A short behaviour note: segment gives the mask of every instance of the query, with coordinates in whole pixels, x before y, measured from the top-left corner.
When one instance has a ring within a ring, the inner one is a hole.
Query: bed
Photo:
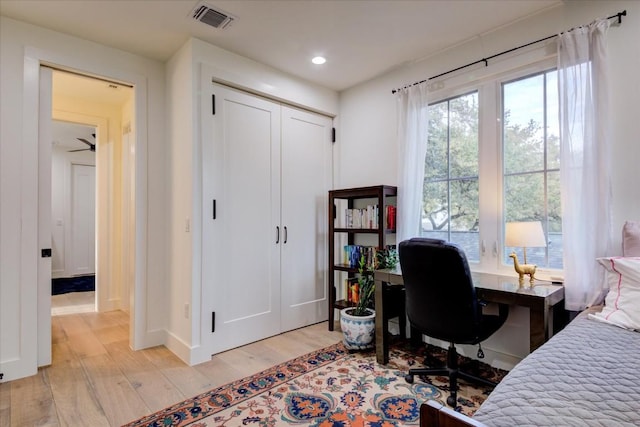
[[[498,385],[471,419],[463,416],[435,402],[425,404],[423,426],[544,426],[640,426],[640,333],[597,321],[582,313],[562,331],[518,364]]]
[[[427,402],[421,408],[421,427],[485,426],[489,427],[560,426],[640,426],[640,258],[635,251],[632,256],[601,258],[597,259],[606,271],[605,279],[609,288],[604,307],[584,311],[560,332],[522,361],[499,383],[471,419],[435,402]],[[640,231],[640,223],[635,224]]]

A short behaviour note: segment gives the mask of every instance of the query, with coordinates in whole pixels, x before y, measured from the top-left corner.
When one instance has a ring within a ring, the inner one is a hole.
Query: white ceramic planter
[[[347,313],[353,308],[345,308],[340,311],[340,324],[343,335],[343,343],[347,349],[352,350],[368,349],[374,347],[375,327],[375,312],[369,308],[371,314],[364,316],[354,316]]]

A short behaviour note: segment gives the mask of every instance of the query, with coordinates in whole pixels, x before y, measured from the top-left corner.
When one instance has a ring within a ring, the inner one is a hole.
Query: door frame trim
[[[39,114],[33,114],[39,102],[40,85],[39,80],[40,66],[52,66],[58,69],[70,69],[90,77],[94,75],[122,75],[114,79],[131,82],[134,90],[134,107],[132,117],[135,124],[135,192],[135,282],[131,290],[130,321],[130,346],[135,350],[163,343],[165,336],[164,330],[158,331],[148,331],[146,326],[148,317],[147,306],[148,291],[147,286],[147,240],[148,212],[147,191],[148,187],[147,172],[148,111],[147,104],[147,80],[145,76],[126,72],[100,63],[100,72],[81,71],[82,66],[90,69],[96,65],[77,57],[71,58],[62,54],[47,52],[26,45],[24,57],[24,100],[22,137],[23,149],[22,181],[26,192],[31,188],[37,195],[38,168],[32,167],[38,164],[38,144]],[[50,288],[48,292],[48,313],[44,313],[44,307],[39,304],[42,298],[38,293],[42,290],[35,286],[31,287],[27,283],[37,283],[37,273],[32,266],[37,265],[38,243],[37,239],[38,209],[37,196],[30,196],[22,201],[22,220],[20,277],[23,284],[21,291],[25,300],[21,321],[21,347],[26,350],[33,349],[34,358],[40,347],[47,346],[50,352],[51,339],[44,345],[44,334],[50,334],[51,323],[50,308]],[[30,351],[23,351],[20,357],[31,360],[26,354]],[[25,216],[25,210],[34,212]],[[71,62],[76,66],[63,66]],[[37,369],[34,363],[33,372]],[[30,366],[30,361],[24,361]]]

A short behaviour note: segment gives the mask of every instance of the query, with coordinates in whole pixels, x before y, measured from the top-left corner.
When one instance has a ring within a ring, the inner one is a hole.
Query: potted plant
[[[393,247],[388,247],[377,252],[376,256],[377,262],[377,269],[393,269],[396,267],[399,260],[397,250]]]
[[[365,256],[360,257],[358,269],[358,293],[359,297],[355,305],[341,310],[340,321],[341,329],[343,332],[343,342],[346,348],[350,350],[366,349],[372,348],[375,335],[375,312],[373,308],[373,304],[375,295],[375,289],[374,272],[376,268],[394,268],[397,263],[397,254],[396,249],[389,248],[378,251],[374,263],[367,263]]]

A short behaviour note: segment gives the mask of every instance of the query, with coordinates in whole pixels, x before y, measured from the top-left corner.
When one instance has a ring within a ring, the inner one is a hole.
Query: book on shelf
[[[345,281],[345,293],[346,291],[345,299],[348,303],[353,304],[357,304],[359,300],[359,284],[357,278],[346,278]]]
[[[387,205],[385,208],[386,228],[390,230],[395,230],[396,228],[396,206],[392,205]]]
[[[347,265],[351,268],[358,268],[361,257],[364,256],[366,265],[375,267],[376,263],[376,255],[379,248],[371,246],[353,245],[345,245],[343,249],[343,264]]]
[[[377,229],[379,226],[378,221],[379,213],[377,205],[368,205],[364,208],[351,208],[345,209],[345,228],[368,229]]]

